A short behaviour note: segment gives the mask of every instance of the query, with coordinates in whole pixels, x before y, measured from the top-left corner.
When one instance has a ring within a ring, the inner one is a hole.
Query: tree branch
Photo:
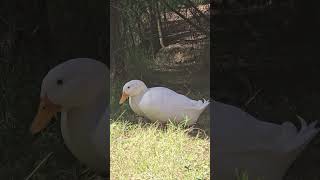
[[[194,9],[195,9],[196,12],[200,14],[200,16],[204,18],[207,22],[210,22],[210,20],[205,14],[201,12],[191,0],[186,0],[186,1],[188,4],[189,5]]]
[[[187,22],[192,26],[196,28],[199,31],[206,35],[209,35],[210,33],[211,32],[204,29],[200,26],[199,26],[194,23],[189,19],[173,8],[165,1],[167,0],[161,0],[165,5],[166,6],[172,11],[176,13],[176,14]]]

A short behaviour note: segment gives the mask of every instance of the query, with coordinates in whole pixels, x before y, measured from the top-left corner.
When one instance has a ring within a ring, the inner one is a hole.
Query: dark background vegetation
[[[0,5],[0,124],[0,179],[24,179],[32,175],[31,179],[67,180],[92,179],[95,175],[75,159],[64,145],[60,132],[60,121],[54,121],[41,133],[36,137],[32,137],[28,131],[31,122],[37,110],[41,81],[49,69],[60,63],[72,58],[83,57],[93,58],[105,62],[111,60],[111,79],[117,87],[130,78],[137,77],[145,72],[143,79],[150,85],[165,83],[170,77],[174,78],[175,74],[166,75],[166,71],[162,71],[162,82],[155,82],[151,84],[153,78],[145,79],[155,72],[145,67],[153,64],[156,58],[160,62],[159,68],[163,59],[157,57],[160,50],[178,42],[183,42],[177,47],[170,48],[161,55],[176,54],[184,51],[179,57],[180,63],[172,59],[166,67],[173,66],[179,76],[180,90],[184,89],[183,74],[193,74],[186,71],[185,67],[179,69],[180,65],[192,66],[191,62],[195,61],[197,65],[193,69],[202,73],[202,77],[206,77],[206,86],[202,87],[202,91],[206,91],[209,97],[209,48],[208,44],[209,24],[209,15],[207,10],[205,17],[203,13],[195,8],[198,4],[208,4],[210,1],[176,1],[122,0],[110,2],[110,25],[110,30],[108,22],[109,7],[105,1],[64,1],[60,0],[56,1],[35,0],[23,2],[12,0],[1,0]],[[172,20],[167,20],[164,14],[169,13],[174,14]],[[189,57],[194,50],[200,55]],[[192,81],[200,83],[201,75]],[[108,52],[110,41],[110,59]],[[116,89],[115,93],[120,93],[120,89]],[[139,66],[140,70],[132,71]],[[186,63],[182,63],[185,59],[189,59]],[[174,79],[170,84],[176,84]],[[119,96],[113,98],[118,100]],[[110,39],[107,38],[110,32]],[[116,82],[120,79],[120,83]]]
[[[291,121],[299,127],[299,123],[296,114],[301,116],[308,122],[320,119],[319,107],[320,97],[320,87],[318,81],[320,76],[319,45],[319,32],[320,14],[316,7],[318,3],[314,1],[285,0],[271,1],[231,1],[223,0],[214,2],[212,15],[213,19],[213,54],[211,58],[213,65],[213,99],[235,105],[262,120],[280,124],[285,121]],[[288,172],[286,180],[305,179],[320,179],[319,148],[319,137],[316,137],[292,166]]]
[[[66,60],[79,57],[89,57],[107,63],[107,2],[102,0],[94,1],[57,1],[35,0],[28,1],[0,0],[0,134],[0,179],[25,179],[32,171],[49,153],[53,152],[49,159],[34,173],[32,179],[64,179],[68,180],[75,179],[87,179],[89,173],[79,175],[87,169],[78,163],[64,145],[60,133],[59,121],[54,121],[45,132],[41,133],[38,137],[32,138],[28,130],[30,125],[37,110],[40,87],[42,79],[49,69]]]
[[[209,40],[210,36],[210,25],[209,0],[123,0],[119,1],[111,1],[110,10],[110,36],[111,84],[111,116],[118,116],[127,106],[120,107],[118,104],[123,85],[128,81],[134,79],[139,79],[145,82],[148,87],[161,86],[167,87],[195,99],[209,98],[210,80],[210,44]],[[209,131],[208,120],[205,126]]]

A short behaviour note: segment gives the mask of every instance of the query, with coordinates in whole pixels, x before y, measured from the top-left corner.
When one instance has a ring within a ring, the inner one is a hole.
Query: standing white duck
[[[284,177],[287,170],[299,154],[318,132],[319,128],[315,128],[317,121],[307,125],[303,119],[299,117],[301,124],[301,128],[299,132],[291,122],[286,122],[281,125],[260,121],[238,108],[233,106],[213,101],[211,108],[211,112],[213,116],[212,122],[213,134],[213,167],[214,171],[213,175],[213,179],[222,180],[234,180],[236,169],[245,171],[248,175],[250,180],[276,180],[280,180]]]
[[[164,122],[168,122],[169,119],[174,122],[180,122],[187,118],[188,120],[186,124],[191,125],[195,123],[200,115],[205,109],[208,105],[209,101],[204,100],[204,101],[199,100],[197,101],[191,99],[183,95],[177,93],[167,88],[163,87],[158,87],[148,88],[143,81],[139,80],[131,80],[123,86],[122,96],[120,100],[119,105],[125,102],[128,97],[129,99],[129,104],[133,111],[139,115],[144,116],[154,122],[157,121],[164,123]]]
[[[78,58],[70,60],[58,65],[49,71],[42,82],[39,107],[38,112],[30,128],[32,134],[37,133],[44,129],[55,114],[60,111],[61,113],[61,132],[66,145],[76,158],[101,175],[107,175],[107,169],[107,136],[108,126],[107,121],[108,117],[107,108],[107,90],[108,70],[105,64],[95,60],[86,58]]]

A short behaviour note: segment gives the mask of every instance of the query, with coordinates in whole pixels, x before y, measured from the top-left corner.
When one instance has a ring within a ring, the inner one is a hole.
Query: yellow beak
[[[35,134],[46,128],[48,124],[55,115],[56,117],[56,113],[60,111],[62,107],[51,102],[48,98],[48,96],[43,97],[45,98],[41,98],[40,103],[37,114],[36,115],[32,123],[30,128],[30,132],[33,134]]]
[[[121,98],[119,102],[119,104],[123,104],[127,99],[129,96],[129,95],[124,92],[123,91]]]

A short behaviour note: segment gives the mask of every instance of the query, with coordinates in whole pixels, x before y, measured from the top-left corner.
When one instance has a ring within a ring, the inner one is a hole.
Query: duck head
[[[143,81],[139,80],[132,80],[128,82],[127,82],[123,87],[121,99],[120,98],[119,104],[121,104],[125,102],[129,97],[133,97],[138,95],[146,91],[147,89],[147,87]]]
[[[91,104],[101,93],[107,93],[107,70],[106,65],[96,60],[85,58],[78,58],[70,60],[58,65],[49,71],[42,81],[40,97],[40,104],[38,108],[38,111],[31,125],[30,130],[32,134],[36,134],[45,128],[53,117],[55,116],[57,112]]]

